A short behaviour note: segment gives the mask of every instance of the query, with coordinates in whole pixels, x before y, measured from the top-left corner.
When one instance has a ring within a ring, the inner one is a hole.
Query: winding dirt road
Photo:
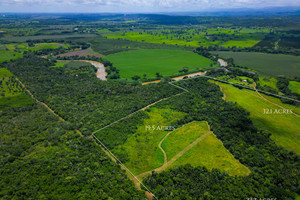
[[[209,131],[195,140],[195,141],[186,147],[180,152],[171,159],[172,160],[167,161],[167,155],[163,148],[162,149],[161,145],[166,138],[173,132],[175,131],[175,130],[168,133],[160,142],[158,146],[160,148],[164,155],[164,164],[161,166],[155,169],[144,172],[136,176],[138,179],[142,179],[145,176],[152,173],[152,171],[160,172],[166,169],[171,165],[179,158],[183,155],[189,150],[195,146],[202,140],[212,133],[210,130],[210,127],[207,122],[208,129]],[[183,127],[184,125],[183,126],[179,128],[179,129]],[[138,184],[136,181],[135,184]],[[140,187],[139,185],[136,186]],[[178,130],[177,128],[176,130]]]

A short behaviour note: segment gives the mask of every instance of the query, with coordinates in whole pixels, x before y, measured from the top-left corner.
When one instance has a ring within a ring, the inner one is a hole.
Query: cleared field
[[[292,114],[276,114],[275,111],[283,109],[261,98],[256,92],[243,89],[243,90],[237,88],[227,84],[211,81],[219,85],[222,89],[226,96],[226,101],[236,102],[242,107],[250,112],[250,117],[258,128],[266,131],[267,132],[271,133],[271,139],[275,141],[275,143],[289,150],[293,151],[298,154],[300,154],[300,117],[296,116]],[[287,109],[291,109],[295,113],[300,114],[300,108],[290,105],[281,103],[279,99],[270,96],[262,95],[267,99],[274,103],[279,105]],[[272,111],[272,114],[269,112]]]
[[[114,33],[102,34],[106,37],[110,39],[124,39],[132,41],[151,43],[166,44],[170,45],[187,46],[195,47],[202,46],[206,47],[218,45],[219,46],[230,47],[234,46],[239,47],[251,47],[258,43],[264,36],[267,30],[267,29],[260,30],[256,29],[243,29],[239,30],[233,29],[211,28],[209,29],[190,29],[172,30],[156,31],[132,32]]]
[[[162,143],[162,147],[166,153],[167,155],[167,159],[168,161],[189,145],[195,141],[195,140],[209,131],[208,126],[206,122],[201,122],[195,121],[185,125],[184,126],[173,131]]]
[[[11,59],[16,59],[22,57],[22,54],[17,52],[7,51],[0,51],[0,62],[9,61]]]
[[[260,77],[259,76],[259,80],[260,81],[256,82],[262,86],[267,86],[277,91],[278,91],[278,89],[276,85],[277,81],[278,80],[274,78]]]
[[[219,169],[228,172],[230,175],[235,176],[233,175],[245,176],[250,174],[250,170],[239,162],[239,161],[235,159],[233,155],[224,147],[221,141],[217,139],[215,135],[211,132],[212,133],[208,135],[195,146],[184,154],[178,159],[169,167],[172,167],[178,165],[190,164],[193,166],[204,166],[210,170],[214,169]]]
[[[127,78],[129,79],[136,75],[140,76],[142,78],[145,73],[148,78],[152,78],[156,77],[156,72],[164,76],[170,76],[176,74],[180,70],[187,66],[191,70],[199,70],[209,68],[213,62],[211,60],[204,57],[196,54],[192,52],[179,50],[155,49],[150,50],[136,50],[118,53],[107,56],[105,58],[112,62],[120,71],[121,78]]]
[[[288,76],[300,76],[300,57],[296,56],[277,54],[256,53],[252,52],[226,52],[218,51],[217,54],[223,57],[228,58],[233,58],[236,64],[249,67],[261,73],[262,75],[273,76],[283,75]]]
[[[113,151],[118,152],[122,152],[124,155],[124,151],[128,156],[128,161],[124,164],[135,174],[139,174],[146,171],[154,169],[161,166],[164,162],[164,156],[162,152],[158,147],[159,142],[162,140],[169,131],[160,130],[162,127],[169,126],[174,122],[182,118],[186,114],[169,109],[163,109],[151,108],[149,112],[146,112],[150,118],[144,119],[143,125],[139,126],[135,134],[128,138],[125,144],[118,147]]]
[[[289,84],[289,86],[288,86],[290,90],[294,93],[296,93],[300,94],[300,83],[296,81],[290,81]]]

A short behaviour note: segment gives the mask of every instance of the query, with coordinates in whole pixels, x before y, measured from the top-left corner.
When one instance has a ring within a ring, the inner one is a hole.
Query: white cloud
[[[67,10],[69,8],[66,6],[77,7],[82,8],[82,11],[87,11],[95,9],[99,7],[103,8],[106,7],[119,12],[122,11],[148,11],[146,10],[154,11],[173,10],[178,11],[183,10],[187,11],[188,10],[192,11],[208,9],[236,8],[247,8],[279,6],[300,6],[300,0],[0,0],[0,11],[2,10],[1,7],[11,8],[18,7],[25,7],[30,8],[31,6],[35,7],[54,8],[58,8],[63,9],[65,6]]]

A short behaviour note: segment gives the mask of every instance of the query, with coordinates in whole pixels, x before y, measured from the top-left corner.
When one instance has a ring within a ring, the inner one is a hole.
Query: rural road
[[[198,75],[204,75],[206,74],[206,70],[205,72],[199,72],[188,74],[181,76],[170,78],[177,81],[180,80],[181,80],[185,77],[191,78]],[[156,81],[144,82],[141,84],[144,85],[152,83],[158,83],[162,80],[154,80]]]

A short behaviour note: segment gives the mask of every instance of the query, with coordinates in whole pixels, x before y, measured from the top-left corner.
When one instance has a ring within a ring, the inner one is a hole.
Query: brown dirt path
[[[160,167],[153,170],[148,171],[144,172],[137,176],[135,177],[142,179],[144,176],[152,173],[152,171],[160,172],[166,169],[171,165],[179,158],[189,150],[199,143],[202,140],[210,134],[213,132],[209,131],[207,133],[203,135],[198,138],[192,143],[185,148],[171,159],[171,160],[166,163],[165,163]]]
[[[273,102],[267,99],[262,95],[260,94],[256,88],[256,84],[254,81],[254,88],[259,96],[260,96],[260,98],[272,104],[285,110],[289,110],[285,108],[284,107]],[[291,114],[296,115],[294,116],[300,117],[300,115],[297,114],[292,111],[291,110]]]

